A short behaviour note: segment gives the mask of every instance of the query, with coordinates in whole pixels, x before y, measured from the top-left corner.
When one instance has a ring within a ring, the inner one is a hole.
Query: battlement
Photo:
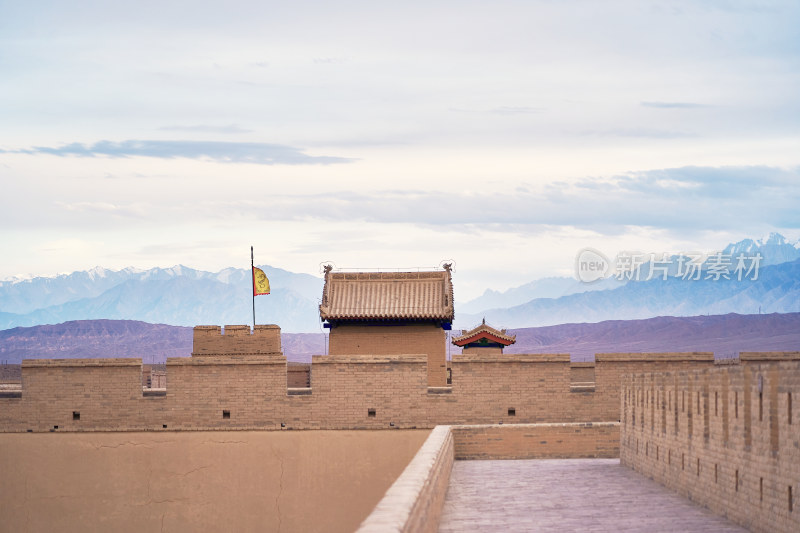
[[[227,325],[223,328],[215,325],[203,325],[194,327],[193,334],[193,345],[192,356],[220,356],[243,355],[256,355],[264,357],[283,357],[281,346],[280,327],[276,325],[256,325],[253,330],[247,325]]]
[[[792,407],[800,394],[800,358],[797,352],[750,352],[722,365],[658,373],[635,373],[623,377],[620,399],[621,407],[621,463],[755,532],[800,531],[800,515],[796,508],[800,461],[797,406]]]
[[[429,380],[431,360],[425,352],[410,350],[404,353],[362,352],[312,356],[312,364],[292,370],[278,347],[280,329],[276,326],[259,326],[252,333],[247,326],[195,327],[195,351],[190,358],[169,358],[155,381],[141,359],[25,360],[19,382],[5,384],[0,392],[0,431],[106,431],[236,429],[346,429],[429,428],[439,424],[516,424],[582,422],[615,422],[620,419],[620,389],[624,375],[668,371],[677,372],[719,368],[711,353],[598,354],[595,363],[570,362],[569,354],[457,354],[449,364],[452,380],[445,386],[431,386]],[[751,353],[742,359],[757,361],[765,358],[792,361],[798,354]],[[754,363],[736,360],[726,361],[727,367],[748,368]]]
[[[606,362],[675,362],[679,360],[682,362],[705,362],[712,363],[714,360],[714,352],[686,352],[679,354],[670,352],[658,353],[599,353],[595,355],[595,363]]]

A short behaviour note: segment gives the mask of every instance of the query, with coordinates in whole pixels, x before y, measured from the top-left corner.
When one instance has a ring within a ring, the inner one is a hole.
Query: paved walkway
[[[494,531],[535,532],[576,531],[605,532],[742,532],[746,530],[681,497],[649,479],[619,464],[619,459],[559,459],[555,460],[519,460],[455,461],[441,519],[440,532]]]

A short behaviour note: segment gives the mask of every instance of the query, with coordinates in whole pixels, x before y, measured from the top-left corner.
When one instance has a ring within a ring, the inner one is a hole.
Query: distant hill
[[[42,358],[68,358],[141,357],[146,363],[162,362],[168,357],[182,357],[191,355],[192,343],[192,328],[123,320],[81,320],[52,325],[21,327],[0,331],[0,361],[15,364],[23,359]]]
[[[800,313],[743,316],[735,314],[687,317],[660,317],[643,320],[611,321],[515,329],[508,332],[517,336],[517,342],[507,349],[506,353],[571,353],[573,361],[591,360],[596,352],[712,351],[719,357],[729,357],[740,351],[800,351]],[[190,356],[192,346],[192,328],[131,321],[109,320],[86,320],[46,326],[23,327],[0,331],[0,362],[17,364],[24,358],[67,358],[142,357],[145,363],[162,362],[168,357]],[[290,362],[310,362],[312,355],[326,354],[325,338],[322,333],[283,333],[282,338],[283,350]],[[461,351],[451,344],[448,349],[452,355]]]
[[[85,358],[130,357],[142,358],[144,363],[162,363],[169,357],[189,357],[192,350],[192,328],[123,320],[81,320],[52,325],[21,327],[0,331],[0,363],[19,364],[22,359],[41,358]],[[322,354],[325,350],[323,334],[302,334],[282,333],[282,346],[290,361],[303,362],[310,361],[311,354]]]
[[[517,336],[517,342],[504,351],[508,353],[570,353],[574,361],[593,360],[594,354],[612,352],[680,352],[705,351],[714,352],[717,358],[733,357],[739,351],[800,351],[800,313],[740,315],[731,313],[723,315],[680,317],[659,317],[641,320],[613,320],[596,323],[565,324],[532,328],[513,329],[508,332]]]

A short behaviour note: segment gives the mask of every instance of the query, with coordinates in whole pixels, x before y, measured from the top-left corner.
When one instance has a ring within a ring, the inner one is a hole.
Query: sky
[[[589,246],[611,256],[624,249],[649,252],[714,251],[731,242],[776,231],[800,239],[800,3],[795,0],[666,1],[618,0],[380,2],[162,1],[0,1],[0,279],[21,275],[49,276],[100,266],[111,269],[182,265],[209,271],[249,266],[251,244],[258,264],[319,275],[321,262],[333,262],[337,268],[420,268],[455,261],[456,299],[465,301],[488,289],[503,290],[546,276],[572,275],[577,251]]]

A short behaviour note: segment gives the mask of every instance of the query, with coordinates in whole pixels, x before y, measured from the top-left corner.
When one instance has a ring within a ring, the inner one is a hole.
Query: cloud
[[[654,128],[616,128],[607,130],[592,130],[581,132],[580,135],[591,137],[617,137],[669,139],[692,137],[693,135],[688,133],[677,131],[656,129]]]
[[[712,106],[704,104],[685,102],[670,102],[648,101],[642,101],[639,105],[646,107],[664,109],[690,109],[707,108]]]
[[[706,230],[729,230],[733,228],[760,228],[765,225],[781,228],[800,228],[800,212],[796,208],[800,200],[800,169],[787,170],[770,167],[683,167],[631,173],[607,178],[594,178],[572,183],[553,184],[541,191],[511,190],[453,191],[395,190],[371,192],[344,191],[321,194],[271,195],[268,205],[257,200],[206,209],[210,212],[246,214],[264,220],[298,221],[302,220],[351,221],[384,224],[412,224],[422,226],[471,228],[475,227],[494,232],[524,233],[540,229],[560,227],[577,228],[609,234],[621,234],[633,226],[688,233]]]
[[[457,108],[451,107],[447,111],[459,113],[474,113],[502,115],[514,115],[540,113],[543,109],[534,107],[520,106],[500,106],[488,109],[479,109]]]
[[[235,124],[231,124],[226,126],[199,125],[185,126],[166,126],[158,128],[161,131],[177,131],[200,132],[205,132],[227,134],[233,134],[252,133],[252,130],[242,128]]]
[[[317,57],[312,60],[316,64],[342,64],[346,62],[348,58],[338,57]]]
[[[494,114],[507,115],[525,114],[538,113],[542,110],[538,108],[529,107],[500,106],[492,109],[489,112]]]
[[[144,206],[130,204],[124,205],[107,202],[56,202],[56,204],[61,206],[68,211],[89,213],[91,214],[110,215],[124,217],[143,218],[147,215],[147,211]]]
[[[234,163],[248,163],[268,165],[283,164],[289,165],[346,163],[354,161],[353,159],[329,156],[311,156],[296,148],[277,144],[234,142],[200,141],[130,140],[118,142],[104,140],[91,145],[85,145],[81,143],[72,143],[55,148],[49,147],[37,147],[19,150],[0,150],[0,153],[44,154],[59,156],[93,157],[104,156],[115,158],[136,157],[207,159],[219,162]]]

